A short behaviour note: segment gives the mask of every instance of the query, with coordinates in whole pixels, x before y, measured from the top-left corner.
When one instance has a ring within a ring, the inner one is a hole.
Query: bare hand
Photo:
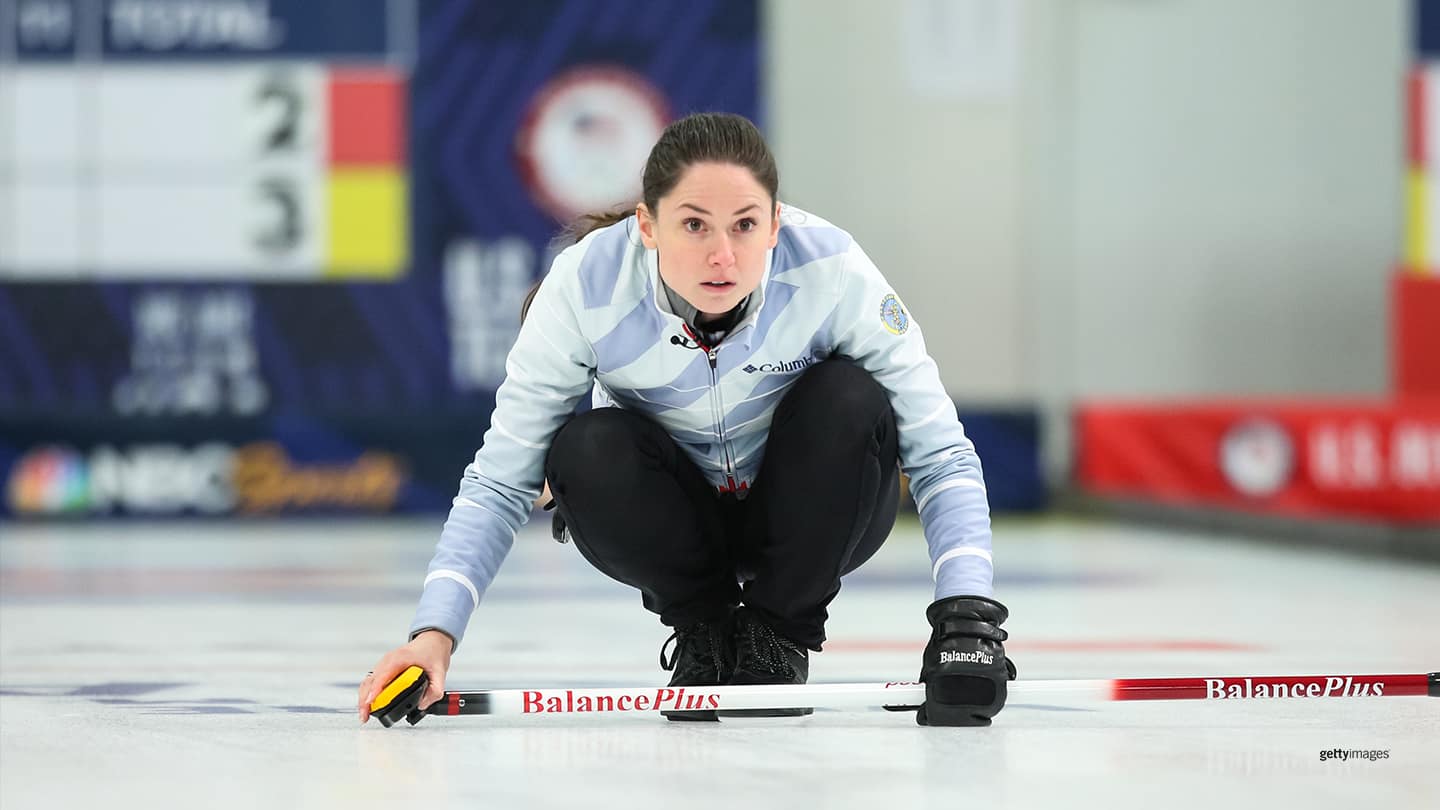
[[[369,719],[371,702],[393,680],[411,666],[419,666],[425,671],[429,681],[427,688],[419,703],[419,709],[424,710],[443,696],[445,679],[454,645],[450,636],[438,630],[428,630],[421,633],[408,643],[391,651],[383,656],[359,686],[358,709],[362,725]]]

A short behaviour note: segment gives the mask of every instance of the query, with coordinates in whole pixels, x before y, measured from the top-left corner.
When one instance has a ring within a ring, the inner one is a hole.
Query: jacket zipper
[[[723,491],[735,492],[740,489],[724,424],[724,411],[723,401],[718,384],[718,373],[717,366],[718,346],[712,347],[705,345],[687,323],[685,330],[700,348],[705,351],[709,363],[711,382],[711,393],[710,400],[714,417],[715,433],[720,446],[725,467],[727,485]]]

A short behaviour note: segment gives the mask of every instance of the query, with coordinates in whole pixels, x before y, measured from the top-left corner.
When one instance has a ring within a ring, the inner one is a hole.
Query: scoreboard
[[[557,231],[574,214],[636,199],[648,148],[671,117],[693,110],[725,110],[759,118],[759,12],[752,0],[0,0],[0,515],[204,515],[446,509],[458,476],[482,441],[527,290],[551,263]]]
[[[11,0],[0,5],[0,280],[64,281],[229,280],[297,281],[394,279],[405,273],[410,255],[406,103],[415,21],[415,6],[404,0]]]

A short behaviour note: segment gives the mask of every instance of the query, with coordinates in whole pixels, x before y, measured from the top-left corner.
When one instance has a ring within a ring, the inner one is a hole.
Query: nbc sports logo
[[[60,514],[87,510],[90,501],[89,473],[85,460],[74,449],[58,446],[46,446],[35,449],[21,458],[12,470],[7,486],[7,503],[14,514]]]

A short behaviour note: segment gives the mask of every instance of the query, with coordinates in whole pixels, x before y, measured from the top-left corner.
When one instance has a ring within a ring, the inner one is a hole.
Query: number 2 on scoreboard
[[[273,122],[265,128],[264,142],[261,149],[265,152],[293,151],[298,145],[298,131],[303,108],[302,97],[292,80],[284,74],[276,74],[269,77],[262,85],[257,98],[259,105],[263,111],[273,116]]]

